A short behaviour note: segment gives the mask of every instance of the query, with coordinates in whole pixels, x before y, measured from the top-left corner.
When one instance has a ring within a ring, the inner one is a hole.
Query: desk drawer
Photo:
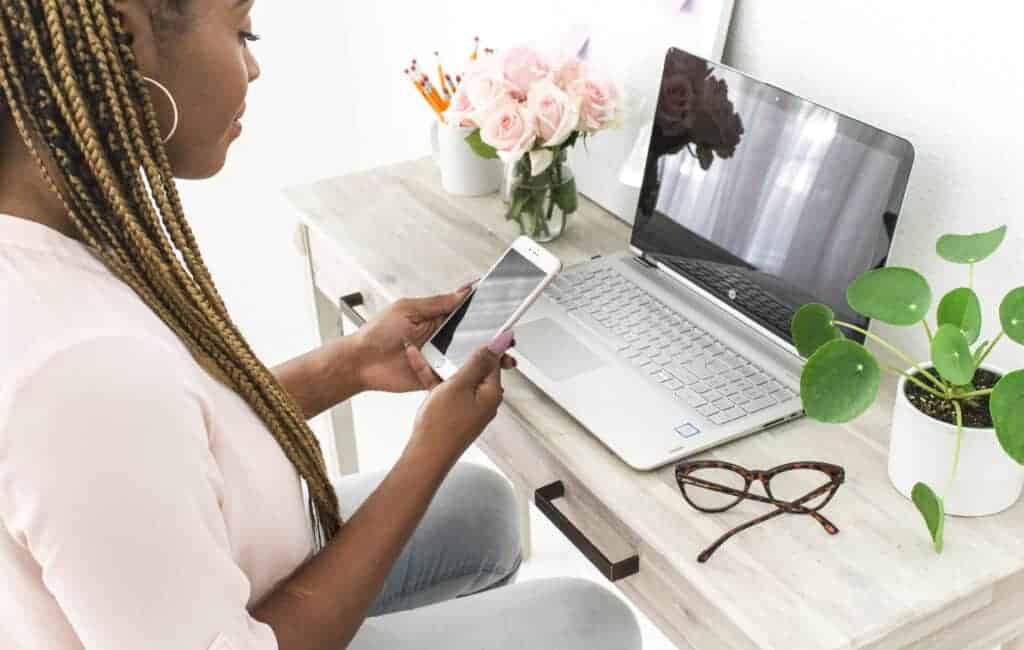
[[[565,497],[556,499],[557,508],[610,562],[619,563],[638,555],[638,572],[611,582],[652,619],[678,648],[713,648],[725,650],[753,649],[758,645],[730,621],[702,594],[693,589],[672,565],[652,549],[594,496],[530,429],[515,416],[507,406],[503,406],[495,419],[478,439],[477,444],[512,481],[521,496],[533,502],[536,490],[557,481],[565,483]],[[516,390],[516,384],[527,380],[512,373],[505,373],[507,393]]]
[[[371,318],[388,306],[389,301],[378,292],[368,278],[354,263],[337,244],[310,227],[301,225],[307,232],[310,261],[314,284],[330,301],[336,308],[340,298],[358,293],[362,296],[361,312],[366,318]]]

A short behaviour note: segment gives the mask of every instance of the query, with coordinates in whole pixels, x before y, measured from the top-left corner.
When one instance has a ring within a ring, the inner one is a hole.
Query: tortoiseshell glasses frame
[[[710,460],[697,460],[680,462],[675,468],[675,476],[683,497],[695,509],[709,513],[723,512],[730,509],[745,499],[776,505],[776,510],[736,527],[724,534],[710,546],[699,554],[697,560],[702,563],[707,561],[717,548],[730,538],[740,532],[784,513],[807,514],[814,518],[831,535],[837,534],[840,530],[819,512],[832,498],[845,479],[845,470],[840,466],[823,462],[795,462],[783,464],[767,470],[750,470],[729,462]],[[810,470],[821,472],[825,481],[819,486],[791,501],[780,500],[773,495],[771,488],[771,479],[792,470]],[[737,497],[724,506],[712,508],[700,505],[686,492],[688,488],[699,488]],[[743,479],[744,485],[742,490],[692,475],[699,470],[725,470],[733,472]],[[751,493],[750,488],[754,481],[760,481],[767,496]],[[802,505],[823,496],[823,500],[811,507]]]

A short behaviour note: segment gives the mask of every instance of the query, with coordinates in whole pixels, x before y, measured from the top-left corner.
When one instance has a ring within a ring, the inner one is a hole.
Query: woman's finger
[[[410,365],[424,389],[431,390],[442,382],[423,356],[421,350],[412,344],[405,347],[406,355]]]
[[[468,285],[454,292],[423,298],[412,299],[410,303],[414,317],[423,320],[435,319],[446,316],[456,309],[462,301],[468,294],[471,287]]]
[[[515,358],[509,355],[504,355],[501,361],[501,367],[506,370],[511,369],[517,367],[517,362]]]

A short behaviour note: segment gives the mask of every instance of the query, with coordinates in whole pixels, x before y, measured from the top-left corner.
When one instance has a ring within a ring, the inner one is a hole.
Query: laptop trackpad
[[[516,351],[521,354],[546,375],[554,380],[564,380],[601,367],[605,365],[604,361],[578,340],[568,331],[550,318],[542,318],[515,327]]]

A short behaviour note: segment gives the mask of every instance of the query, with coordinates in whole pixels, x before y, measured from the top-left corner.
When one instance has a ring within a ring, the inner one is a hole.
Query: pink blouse
[[[252,618],[247,610],[314,553],[300,477],[262,422],[239,396],[206,374],[171,330],[83,244],[37,222],[0,214],[0,582],[0,649],[270,650],[279,647],[271,627]]]

